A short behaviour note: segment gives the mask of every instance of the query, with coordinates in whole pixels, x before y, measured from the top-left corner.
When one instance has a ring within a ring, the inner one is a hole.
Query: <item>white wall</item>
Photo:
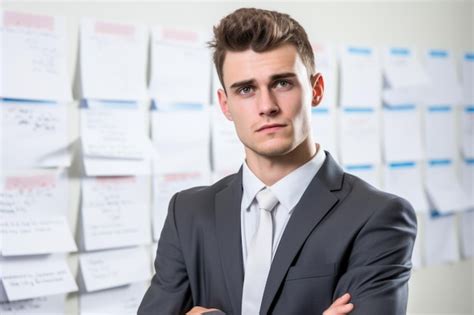
[[[66,16],[70,38],[70,72],[72,80],[76,71],[77,45],[79,18],[88,16],[125,22],[141,22],[150,25],[185,27],[210,31],[212,27],[221,17],[239,7],[250,6],[278,10],[289,14],[299,21],[306,29],[312,41],[325,42],[334,44],[349,43],[379,45],[400,45],[418,48],[451,48],[455,53],[474,49],[474,1],[374,1],[370,2],[346,1],[278,2],[274,1],[258,2],[154,2],[150,1],[137,3],[129,2],[100,1],[92,2],[66,1],[12,1],[0,3],[3,8],[27,12]],[[473,259],[453,264],[415,270],[410,281],[410,291],[409,310],[410,314],[474,314],[473,288],[474,276],[474,264]],[[73,195],[71,203],[70,220],[72,226],[76,226],[79,195],[77,179],[72,183]],[[68,314],[75,314],[79,311],[77,295],[73,294],[68,297]],[[73,270],[77,270],[77,259],[73,254],[70,260]],[[76,137],[78,128],[75,124],[71,129],[71,137]],[[71,114],[76,122],[77,110]]]

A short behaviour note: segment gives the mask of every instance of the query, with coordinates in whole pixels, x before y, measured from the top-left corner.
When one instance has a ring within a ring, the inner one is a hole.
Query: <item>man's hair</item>
[[[251,8],[241,8],[223,18],[218,25],[213,27],[214,35],[214,39],[209,42],[209,47],[214,49],[213,56],[213,60],[221,83],[225,90],[223,79],[223,65],[227,51],[237,52],[244,51],[250,48],[256,52],[265,52],[279,47],[285,44],[291,44],[295,46],[310,76],[315,71],[314,60],[314,54],[306,33],[302,26],[296,21],[288,15],[274,11]]]

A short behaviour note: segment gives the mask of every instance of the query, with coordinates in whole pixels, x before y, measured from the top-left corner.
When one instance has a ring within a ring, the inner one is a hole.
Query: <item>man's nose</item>
[[[262,89],[259,94],[258,97],[258,101],[259,115],[262,116],[273,116],[277,114],[280,110],[276,99],[272,92],[273,91],[265,90],[267,89]]]

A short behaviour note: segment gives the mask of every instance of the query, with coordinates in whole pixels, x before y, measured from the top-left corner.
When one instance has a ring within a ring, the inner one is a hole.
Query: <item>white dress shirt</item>
[[[322,165],[327,156],[320,145],[318,151],[312,159],[296,169],[281,179],[273,185],[268,187],[280,202],[272,212],[273,219],[272,258],[273,258],[284,230],[295,207],[312,180]],[[243,264],[245,269],[247,258],[247,250],[256,231],[258,224],[259,217],[258,208],[255,196],[265,185],[250,169],[244,161],[242,174],[243,192],[241,206],[241,228],[242,244]]]

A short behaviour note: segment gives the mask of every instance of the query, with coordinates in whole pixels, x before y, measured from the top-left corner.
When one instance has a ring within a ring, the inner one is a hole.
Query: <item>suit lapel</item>
[[[242,170],[240,170],[229,185],[217,193],[215,199],[215,211],[217,238],[219,246],[220,257],[224,273],[225,284],[229,293],[232,306],[235,314],[240,314],[241,310],[241,301],[243,285],[243,264],[241,238],[241,215],[242,181]]]
[[[267,281],[261,306],[260,313],[267,314],[274,298],[293,260],[309,235],[327,213],[336,203],[338,199],[331,191],[340,189],[342,184],[343,172],[327,151],[326,160],[318,173],[313,179],[295,208],[282,237],[274,257]]]

